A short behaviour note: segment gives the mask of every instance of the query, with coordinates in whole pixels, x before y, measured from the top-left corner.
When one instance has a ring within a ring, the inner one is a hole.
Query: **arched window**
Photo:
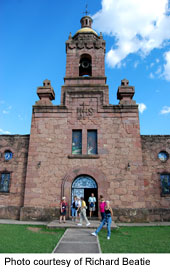
[[[91,56],[87,54],[83,54],[82,56],[81,54],[79,65],[79,76],[92,76],[92,63]]]
[[[80,175],[82,176],[77,177],[72,184],[72,189],[75,188],[97,188],[97,185],[94,179],[89,176],[85,175]]]

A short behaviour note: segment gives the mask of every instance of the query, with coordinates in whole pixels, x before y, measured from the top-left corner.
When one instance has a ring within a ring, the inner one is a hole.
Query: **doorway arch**
[[[89,215],[88,200],[91,195],[91,193],[94,193],[94,195],[96,198],[96,209],[94,213],[94,216],[98,216],[98,203],[97,199],[98,195],[98,187],[96,182],[91,176],[85,175],[81,175],[74,179],[74,180],[72,184],[71,193],[71,200],[73,201],[74,196],[76,196],[80,198],[83,197],[86,203],[87,207],[87,215]]]
[[[110,188],[110,183],[108,179],[107,178],[106,174],[104,174],[102,170],[97,168],[91,168],[88,166],[79,166],[72,168],[66,172],[62,179],[61,186],[61,197],[65,196],[66,197],[70,208],[72,201],[71,196],[72,198],[72,185],[73,183],[79,176],[86,175],[90,177],[96,182],[97,186],[97,188],[98,196],[96,196],[97,200],[99,195],[102,194],[105,198],[108,197],[108,192]],[[98,216],[100,214],[99,210],[98,212]]]

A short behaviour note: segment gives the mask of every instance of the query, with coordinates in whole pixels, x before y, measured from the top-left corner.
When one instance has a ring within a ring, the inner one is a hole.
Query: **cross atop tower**
[[[85,12],[82,12],[86,14],[86,16],[89,14],[88,9],[88,5],[86,3],[86,8]]]

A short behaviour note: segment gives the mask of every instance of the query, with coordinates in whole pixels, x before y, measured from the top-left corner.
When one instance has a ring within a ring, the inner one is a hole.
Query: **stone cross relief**
[[[82,118],[83,120],[91,116],[93,116],[93,115],[95,111],[93,108],[88,105],[86,105],[83,101],[83,103],[78,106],[80,107],[77,107],[77,119],[81,120]]]

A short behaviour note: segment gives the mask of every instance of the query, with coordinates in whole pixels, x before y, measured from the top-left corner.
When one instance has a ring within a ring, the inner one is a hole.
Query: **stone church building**
[[[37,88],[38,100],[33,107],[32,114],[31,130],[30,135],[0,135],[0,218],[7,218],[25,220],[52,220],[59,216],[59,204],[62,196],[66,197],[70,209],[72,199],[74,195],[83,196],[86,201],[92,192],[97,199],[97,205],[95,215],[99,216],[98,208],[100,195],[111,201],[115,221],[135,222],[152,221],[170,221],[170,135],[160,135],[144,136],[140,134],[138,106],[133,99],[135,91],[133,86],[129,85],[129,81],[123,78],[117,91],[118,105],[109,104],[109,92],[105,74],[105,43],[102,34],[98,35],[92,28],[92,19],[88,16],[84,16],[81,20],[81,27],[72,37],[71,33],[66,43],[66,72],[63,85],[61,89],[61,105],[55,105],[51,102],[55,99],[55,93],[49,80],[45,80],[42,86]]]

